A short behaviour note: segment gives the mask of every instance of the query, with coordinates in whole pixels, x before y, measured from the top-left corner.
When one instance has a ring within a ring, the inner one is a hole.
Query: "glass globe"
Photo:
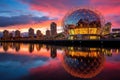
[[[79,9],[75,10],[69,13],[64,17],[63,21],[62,25],[63,23],[63,28],[67,35],[68,34],[70,38],[71,39],[100,39],[100,36],[97,36],[100,34],[100,30],[102,26],[102,19],[100,15],[99,15],[95,12],[91,10],[87,9]]]

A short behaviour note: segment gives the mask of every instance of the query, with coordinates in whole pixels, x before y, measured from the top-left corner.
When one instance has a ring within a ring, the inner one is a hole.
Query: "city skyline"
[[[119,77],[120,69],[120,44],[119,46],[120,40],[120,0],[0,0],[0,58],[0,80],[64,80],[105,80],[120,80],[120,75]]]
[[[119,6],[120,2],[119,0],[114,1],[104,0],[99,1],[95,0],[89,0],[83,1],[85,0],[79,1],[80,0],[75,1],[69,0],[63,1],[65,0],[60,0],[56,1],[54,0],[50,2],[49,1],[49,0],[40,1],[38,0],[25,0],[27,1],[19,0],[20,1],[14,0],[1,0],[1,3],[0,3],[3,7],[0,8],[0,13],[1,11],[0,18],[0,32],[1,32],[6,29],[10,31],[20,30],[22,32],[27,32],[30,27],[34,29],[35,31],[35,33],[38,29],[42,31],[42,33],[46,33],[44,32],[48,29],[50,29],[50,23],[53,22],[57,23],[58,26],[57,29],[58,32],[61,32],[62,29],[61,22],[66,13],[73,8],[80,7],[88,7],[93,8],[100,12],[104,17],[106,22],[110,22],[109,21],[112,23],[112,27],[115,28],[115,27],[119,27],[120,23],[119,24],[120,19],[119,16],[120,10],[119,12],[120,4]]]

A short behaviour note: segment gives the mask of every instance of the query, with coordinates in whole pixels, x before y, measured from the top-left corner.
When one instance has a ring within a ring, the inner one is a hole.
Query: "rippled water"
[[[100,48],[76,47],[54,46],[39,44],[32,44],[14,43],[0,43],[0,80],[64,80],[62,79],[67,80],[120,80],[120,48]]]

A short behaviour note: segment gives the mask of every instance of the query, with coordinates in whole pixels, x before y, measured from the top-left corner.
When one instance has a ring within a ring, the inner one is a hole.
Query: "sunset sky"
[[[66,13],[70,10],[77,7],[93,8],[93,9],[98,11],[104,16],[105,20],[105,22],[109,22],[109,20],[112,24],[112,27],[120,27],[120,0],[0,0],[0,32],[1,32],[6,29],[10,31],[14,31],[18,29],[19,30],[22,32],[27,32],[30,27],[34,28],[35,30],[35,31],[39,29],[44,33],[46,29],[49,29],[51,21],[52,22],[56,22],[58,27],[58,31],[59,33],[62,29],[61,26],[61,22]]]

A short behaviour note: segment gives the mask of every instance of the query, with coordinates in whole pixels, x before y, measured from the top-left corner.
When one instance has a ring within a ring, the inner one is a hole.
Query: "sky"
[[[0,32],[1,32],[6,29],[7,30],[12,31],[19,30],[22,32],[28,32],[28,29],[31,27],[36,30],[40,29],[44,34],[45,32],[45,30],[50,28],[50,23],[52,22],[56,22],[58,27],[57,26],[58,32],[62,31],[62,20],[66,14],[68,12],[72,9],[80,7],[81,8],[88,8],[93,10],[97,10],[103,17],[105,20],[105,22],[111,22],[113,28],[120,27],[120,0],[0,0]]]

